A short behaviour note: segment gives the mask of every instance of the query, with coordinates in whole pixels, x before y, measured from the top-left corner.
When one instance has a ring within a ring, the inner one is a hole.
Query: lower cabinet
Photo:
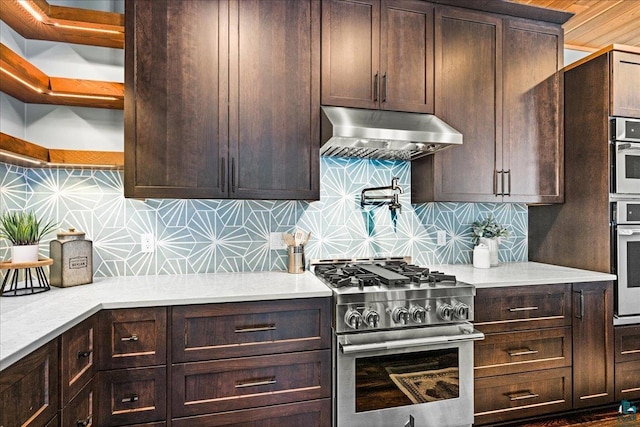
[[[61,415],[61,423],[62,427],[84,427],[94,425],[98,425],[96,416],[98,404],[97,381],[95,377],[89,381],[67,405],[62,408]]]
[[[478,289],[475,301],[475,327],[486,334],[485,340],[474,343],[475,411],[475,425],[493,424],[569,410],[614,403],[613,368],[614,343],[613,338],[613,282],[584,283],[524,286],[503,288]],[[640,360],[637,365],[624,365],[631,371],[640,367]],[[620,376],[625,377],[627,370],[620,369]],[[629,371],[629,379],[635,374]]]
[[[640,399],[640,325],[616,326],[615,328],[615,397],[616,401],[626,400],[631,401],[636,401]]]

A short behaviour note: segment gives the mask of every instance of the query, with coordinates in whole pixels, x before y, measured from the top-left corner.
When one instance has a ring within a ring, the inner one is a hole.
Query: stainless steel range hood
[[[449,146],[462,144],[463,138],[461,133],[433,115],[379,110],[370,110],[340,107],[322,106],[321,141],[320,155],[326,156],[405,160],[413,160],[436,152]]]

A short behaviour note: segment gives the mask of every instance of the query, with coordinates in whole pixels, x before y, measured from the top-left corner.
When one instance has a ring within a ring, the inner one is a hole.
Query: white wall
[[[564,63],[565,67],[591,54],[593,52],[586,51],[582,51],[569,49],[565,49],[564,52]]]

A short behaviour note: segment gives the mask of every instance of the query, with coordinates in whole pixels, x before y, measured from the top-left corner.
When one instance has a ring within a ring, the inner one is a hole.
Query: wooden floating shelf
[[[31,10],[41,18],[39,20],[16,0],[1,0],[0,19],[24,37],[30,39],[45,40],[104,47],[124,49],[124,15],[118,13],[98,11],[69,7],[65,7],[50,5],[44,0],[27,0],[26,3]]]
[[[50,104],[99,108],[124,109],[124,83],[87,80],[53,77],[49,77],[36,67],[4,45],[0,43],[0,76],[2,80],[1,90],[6,93],[26,103]]]
[[[7,163],[25,167],[66,167],[100,169],[123,169],[124,165],[124,152],[118,152],[74,150],[69,150],[49,149],[7,134],[0,132],[0,161]]]

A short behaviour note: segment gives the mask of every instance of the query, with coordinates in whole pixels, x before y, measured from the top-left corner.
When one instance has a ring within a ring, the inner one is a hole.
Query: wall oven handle
[[[340,347],[343,354],[351,354],[382,350],[387,350],[412,347],[431,346],[456,342],[482,340],[485,334],[475,329],[470,333],[447,336],[441,336],[394,340],[383,342],[379,342],[364,344],[341,344]]]
[[[627,151],[640,151],[640,144],[638,143],[619,143],[617,146],[617,150],[620,152]]]
[[[626,228],[620,228],[619,226],[618,230],[618,234],[622,236],[630,236],[636,234],[640,234],[640,229]]]

